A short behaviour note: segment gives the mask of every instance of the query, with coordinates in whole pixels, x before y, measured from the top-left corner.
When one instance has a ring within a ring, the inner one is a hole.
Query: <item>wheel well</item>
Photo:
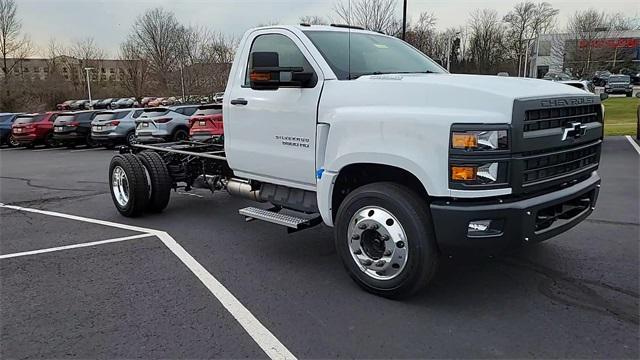
[[[332,195],[332,215],[334,219],[337,213],[339,206],[349,193],[359,187],[368,184],[378,182],[393,182],[401,184],[411,189],[425,198],[429,195],[417,177],[411,173],[403,169],[388,165],[365,163],[348,165],[341,170],[335,183]]]
[[[186,131],[188,135],[189,131],[189,128],[186,126],[182,125],[178,125],[178,127],[177,125],[173,131],[174,135],[177,131],[181,130]]]

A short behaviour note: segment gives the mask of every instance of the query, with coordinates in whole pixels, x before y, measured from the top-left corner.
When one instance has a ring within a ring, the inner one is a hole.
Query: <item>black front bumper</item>
[[[435,201],[430,205],[438,246],[443,253],[449,255],[468,252],[493,254],[525,245],[543,241],[566,231],[581,222],[593,211],[599,191],[600,177],[594,172],[589,178],[574,185],[552,192],[528,198],[496,200],[489,203],[479,203],[475,201],[465,201],[441,200]],[[477,236],[470,236],[468,232],[470,221],[492,220],[497,230],[495,235]]]

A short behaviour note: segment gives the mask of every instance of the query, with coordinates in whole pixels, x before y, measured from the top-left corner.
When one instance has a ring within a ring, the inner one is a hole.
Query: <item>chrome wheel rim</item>
[[[401,224],[395,216],[383,208],[372,206],[366,206],[357,211],[350,220],[347,234],[350,253],[353,260],[361,271],[368,276],[377,280],[390,280],[398,276],[406,266],[408,259],[408,242],[406,234]]]
[[[112,190],[115,198],[117,202],[121,207],[125,207],[129,201],[129,186],[128,179],[125,172],[123,168],[117,165],[112,172]]]
[[[21,144],[14,138],[16,137],[10,136],[9,141],[10,144],[15,147],[19,146]]]

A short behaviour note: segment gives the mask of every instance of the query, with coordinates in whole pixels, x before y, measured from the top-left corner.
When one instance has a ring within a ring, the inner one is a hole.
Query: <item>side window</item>
[[[143,110],[136,110],[133,114],[132,116],[134,119],[139,117],[142,114]]]
[[[181,114],[185,113],[184,112],[184,109],[182,108],[177,108],[179,109],[175,109],[174,112]]]
[[[279,56],[279,63],[280,67],[302,67],[305,72],[314,72],[313,68],[306,59],[296,44],[290,39],[287,36],[279,34],[265,34],[255,38],[251,48],[247,65],[244,86],[250,86],[250,70],[252,56],[254,52],[276,52]]]
[[[58,116],[58,114],[52,114],[48,121],[50,122],[54,122],[55,120]]]
[[[183,114],[187,116],[191,116],[196,112],[197,108],[195,107],[191,108],[184,108],[183,110]]]

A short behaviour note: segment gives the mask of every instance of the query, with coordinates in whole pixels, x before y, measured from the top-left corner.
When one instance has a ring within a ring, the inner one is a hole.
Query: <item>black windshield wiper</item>
[[[427,70],[423,71],[397,71],[381,72],[379,71],[366,73],[354,74],[350,75],[349,79],[351,80],[356,79],[362,76],[376,75],[393,74],[409,74],[430,73],[437,73],[435,72],[430,70]]]

